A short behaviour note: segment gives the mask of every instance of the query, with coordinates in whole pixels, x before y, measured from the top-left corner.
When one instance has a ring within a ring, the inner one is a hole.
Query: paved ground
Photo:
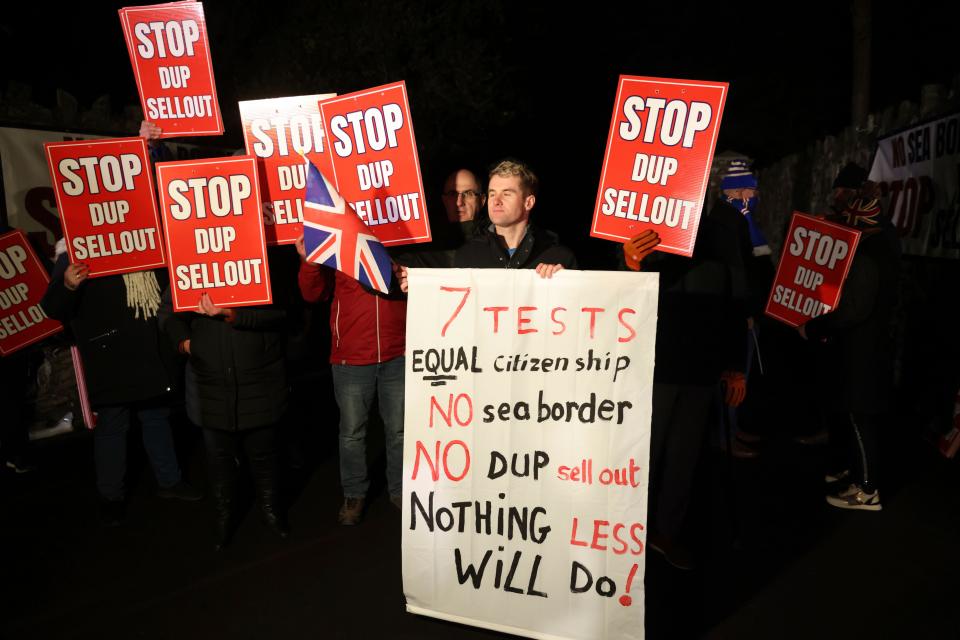
[[[401,583],[400,517],[380,489],[361,527],[343,529],[335,524],[338,498],[334,411],[301,430],[304,467],[288,476],[293,534],[288,541],[276,541],[250,512],[230,549],[218,555],[211,550],[210,504],[159,501],[141,453],[130,460],[135,477],[126,525],[103,530],[97,520],[90,437],[68,438],[33,450],[41,471],[22,477],[3,476],[3,602],[1,638],[206,638],[494,638],[503,635],[406,614]],[[787,441],[769,443],[761,459],[733,464],[714,452],[699,481],[696,528],[702,566],[690,574],[673,570],[656,555],[647,557],[647,638],[960,638],[960,562],[954,546],[960,539],[960,472],[956,463],[940,459],[911,432],[895,434],[898,472],[891,474],[881,513],[849,513],[825,506],[821,492],[820,449],[802,448]],[[202,445],[194,430],[184,425],[177,433],[187,478],[199,487],[206,487]]]

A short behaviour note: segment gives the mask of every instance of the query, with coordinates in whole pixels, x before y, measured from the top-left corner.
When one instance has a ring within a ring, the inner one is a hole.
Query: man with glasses
[[[474,173],[468,169],[462,168],[449,175],[445,182],[442,197],[449,223],[464,223],[476,220],[486,201],[486,197]]]

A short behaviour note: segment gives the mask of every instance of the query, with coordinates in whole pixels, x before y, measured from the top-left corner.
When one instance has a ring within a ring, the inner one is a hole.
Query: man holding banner
[[[536,176],[525,163],[504,159],[492,169],[489,176],[488,193],[488,212],[492,226],[488,231],[467,243],[458,250],[454,258],[454,268],[535,268],[543,277],[549,277],[561,268],[576,268],[576,259],[572,252],[560,244],[556,234],[530,224],[529,219],[536,200],[539,182]]]

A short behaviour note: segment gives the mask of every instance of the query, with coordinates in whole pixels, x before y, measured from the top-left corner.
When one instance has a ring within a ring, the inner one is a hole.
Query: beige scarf
[[[124,274],[123,278],[126,289],[126,302],[128,307],[135,310],[135,318],[141,318],[145,320],[156,316],[160,305],[160,287],[153,271],[142,271]]]

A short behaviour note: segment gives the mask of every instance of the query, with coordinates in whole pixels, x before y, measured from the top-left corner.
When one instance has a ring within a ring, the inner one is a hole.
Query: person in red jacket
[[[303,259],[299,273],[299,284],[302,296],[308,303],[332,298],[330,317],[331,339],[331,364],[335,396],[340,410],[339,435],[340,469],[344,500],[337,517],[341,525],[356,525],[361,519],[369,484],[369,477],[366,460],[366,432],[371,406],[376,395],[385,431],[387,466],[387,485],[391,501],[397,508],[401,507],[404,404],[404,370],[406,299],[399,292],[385,295],[368,288],[340,271],[305,261],[305,249],[302,236],[296,246]]]

